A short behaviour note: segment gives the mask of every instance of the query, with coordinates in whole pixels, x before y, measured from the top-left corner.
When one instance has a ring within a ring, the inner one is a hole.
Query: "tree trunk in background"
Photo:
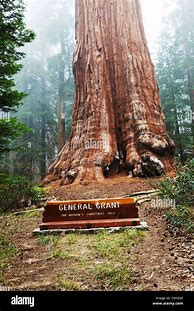
[[[59,97],[58,95],[59,100],[58,111],[58,149],[60,152],[64,145],[66,140],[65,127],[65,116],[64,101],[65,97],[64,82],[65,84],[64,77],[64,72],[62,73],[63,72],[59,73],[59,79],[60,83],[59,88]],[[63,78],[62,76],[63,74]]]
[[[46,82],[44,78],[45,77],[41,77],[41,101],[40,103],[42,107],[41,112],[42,110],[41,121],[40,137],[41,147],[41,152],[39,164],[40,172],[41,179],[42,178],[45,176],[46,170],[46,161],[47,157],[46,152],[46,120],[45,101],[45,96],[46,92],[45,87]]]
[[[175,99],[174,85],[173,82],[172,77],[170,72],[170,78],[171,96],[171,100],[173,104],[173,109],[175,124],[175,132],[177,137],[179,137],[177,147],[178,151],[180,155],[180,160],[183,165],[184,163],[184,149],[182,144],[181,129],[180,129],[178,113],[176,104]]]
[[[30,132],[28,134],[27,132],[28,142],[28,151],[29,153],[27,161],[26,160],[24,155],[23,157],[23,153],[21,158],[20,160],[21,162],[19,163],[25,163],[22,170],[23,172],[23,176],[25,173],[25,177],[26,175],[32,182],[34,179],[34,163],[33,148],[33,134],[34,133]],[[28,121],[25,123],[28,124],[29,128],[33,128],[35,123],[34,121],[34,117],[31,115],[29,115],[28,117],[27,115]],[[19,170],[19,174],[21,174],[21,170]],[[24,159],[21,159],[23,158],[24,156]]]
[[[192,129],[193,145],[193,156],[194,154],[194,61],[193,61],[193,64],[188,67],[188,80],[189,90],[190,100],[192,116]],[[193,60],[194,60],[194,56],[193,54]]]
[[[60,43],[61,53],[60,58],[59,77],[59,81],[58,100],[58,147],[59,153],[65,144],[66,140],[65,118],[65,75],[64,77],[65,65],[64,59],[65,51],[65,45],[64,41],[63,34],[61,34]]]
[[[40,159],[40,175],[42,179],[45,175],[46,171],[46,157],[47,159],[46,154],[46,121],[44,116],[42,116],[41,121],[41,130],[40,134],[41,140],[41,154],[42,152]]]
[[[140,4],[138,0],[76,0],[76,36],[77,44],[74,54],[74,69],[76,94],[74,106],[72,130],[69,142],[64,146],[57,159],[49,169],[49,175],[45,179],[45,183],[62,177],[62,183],[80,182],[100,181],[110,174],[115,174],[120,170],[125,170],[134,176],[151,176],[160,175],[172,169],[173,164],[174,144],[167,134],[164,124],[164,117],[161,107],[159,92],[156,80],[155,71],[148,48],[143,26]]]

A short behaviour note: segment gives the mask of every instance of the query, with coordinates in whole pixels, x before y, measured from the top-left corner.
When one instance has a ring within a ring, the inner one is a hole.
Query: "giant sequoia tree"
[[[120,170],[126,170],[136,176],[149,176],[160,175],[171,169],[173,162],[174,144],[167,134],[164,124],[164,116],[161,108],[159,92],[156,80],[154,67],[150,56],[144,31],[139,0],[76,0],[76,37],[77,43],[73,59],[76,93],[73,114],[72,130],[69,142],[64,146],[57,159],[51,166],[45,182],[61,178],[64,183],[100,180],[109,174],[116,173]]]

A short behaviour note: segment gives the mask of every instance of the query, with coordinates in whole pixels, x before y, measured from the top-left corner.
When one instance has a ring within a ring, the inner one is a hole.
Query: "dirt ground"
[[[162,178],[155,177],[147,179],[139,178],[129,178],[125,176],[113,177],[115,178],[106,179],[101,183],[97,183],[86,185],[77,185],[59,186],[60,181],[53,182],[50,187],[51,189],[51,198],[53,197],[58,199],[65,200],[71,200],[103,198],[119,197],[144,190],[150,190],[156,187],[156,183],[164,179]],[[174,175],[172,172],[170,176]]]
[[[82,234],[73,234],[57,237],[58,236],[34,237],[31,232],[41,223],[41,213],[38,211],[6,217],[1,217],[1,238],[4,244],[8,246],[9,251],[5,248],[1,261],[1,285],[20,290],[127,290],[143,291],[147,290],[151,291],[156,290],[194,290],[194,240],[192,235],[182,236],[176,235],[170,231],[159,210],[152,207],[148,201],[142,205],[139,212],[141,220],[147,222],[150,230],[143,232],[131,229],[118,233],[108,234],[104,232],[92,235]],[[153,189],[153,184],[159,179],[130,179],[125,176],[118,179],[108,180],[103,184],[96,184],[85,186],[67,186],[56,188],[56,184],[52,185],[51,196],[60,199],[79,199],[113,197],[118,197],[139,191]]]

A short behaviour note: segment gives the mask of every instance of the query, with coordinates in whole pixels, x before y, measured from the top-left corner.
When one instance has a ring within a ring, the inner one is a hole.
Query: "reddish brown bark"
[[[76,0],[76,33],[77,43],[73,59],[76,93],[73,114],[73,120],[71,136],[69,141],[64,147],[55,162],[51,165],[48,176],[45,181],[61,178],[65,183],[95,180],[101,180],[111,172],[116,173],[122,169],[134,176],[146,176],[159,175],[171,169],[173,162],[174,144],[167,134],[164,123],[164,116],[161,108],[160,99],[154,68],[148,48],[143,26],[140,4],[138,0]]]

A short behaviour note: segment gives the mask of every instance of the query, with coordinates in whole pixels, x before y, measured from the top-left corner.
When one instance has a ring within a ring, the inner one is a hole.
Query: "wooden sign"
[[[98,199],[92,200],[70,201],[50,201],[45,208],[45,210],[43,213],[43,221],[40,226],[40,230],[55,229],[83,229],[107,227],[136,226],[140,224],[138,213],[137,201],[133,198],[115,198],[113,199]]]

